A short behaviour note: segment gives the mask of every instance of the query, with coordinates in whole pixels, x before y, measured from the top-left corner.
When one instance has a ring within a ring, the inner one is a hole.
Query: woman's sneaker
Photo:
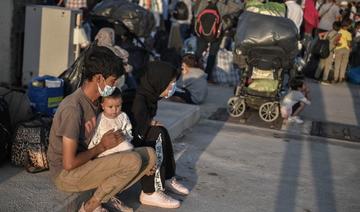
[[[189,193],[189,189],[188,189],[183,185],[177,181],[175,177],[174,177],[170,179],[165,181],[165,187],[173,192],[177,194],[184,195],[188,195]]]
[[[140,202],[145,205],[147,205],[164,208],[179,208],[180,206],[180,201],[177,200],[165,194],[164,192],[160,191],[153,192],[152,194],[147,194],[142,191],[140,195]]]
[[[288,118],[289,123],[290,122],[294,122],[300,124],[302,124],[304,121],[297,116],[292,116]]]

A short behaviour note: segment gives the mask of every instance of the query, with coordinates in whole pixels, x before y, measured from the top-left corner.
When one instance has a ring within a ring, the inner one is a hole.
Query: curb
[[[293,131],[287,131],[271,129],[264,128],[253,126],[241,124],[237,124],[229,122],[225,122],[207,119],[203,119],[198,123],[207,123],[219,125],[220,124],[224,126],[239,128],[249,132],[247,133],[258,134],[259,134],[260,131],[262,135],[270,136],[281,139],[284,139],[285,142],[288,142],[289,139],[302,140],[310,142],[315,142],[329,144],[346,147],[349,148],[360,149],[360,143],[347,141],[338,139],[322,137],[306,134],[300,133],[302,134],[291,132]]]

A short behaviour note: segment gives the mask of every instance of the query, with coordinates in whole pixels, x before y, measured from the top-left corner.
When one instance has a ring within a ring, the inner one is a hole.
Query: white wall
[[[11,0],[0,0],[0,82],[4,82],[9,83],[11,82],[11,72],[10,68],[11,58],[11,45],[10,41],[11,35],[12,20],[13,6],[13,1]]]

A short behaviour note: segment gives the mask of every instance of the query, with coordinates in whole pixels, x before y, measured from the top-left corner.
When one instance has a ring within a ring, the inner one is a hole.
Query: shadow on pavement
[[[289,135],[285,135],[284,141],[289,140],[282,160],[281,177],[278,185],[278,189],[274,211],[279,212],[290,212],[295,211],[297,204],[297,196],[301,187],[299,183],[300,179],[299,178],[302,158],[301,157],[302,149],[306,147],[304,138],[297,142],[293,140],[291,140]],[[310,143],[311,167],[314,184],[317,211],[323,212],[336,211],[336,203],[335,198],[331,164],[330,155],[327,142],[320,145],[311,141]],[[320,87],[316,86],[311,88],[319,90],[312,90],[310,94],[316,94],[316,96],[311,96],[318,102],[317,107],[324,108],[317,111],[321,112],[316,116],[326,117],[325,113],[320,111],[325,111],[326,106],[323,101],[323,96]],[[316,209],[306,209],[313,212]]]

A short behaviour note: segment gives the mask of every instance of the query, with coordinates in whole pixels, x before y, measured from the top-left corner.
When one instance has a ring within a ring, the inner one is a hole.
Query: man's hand
[[[114,131],[114,129],[112,129],[110,130],[104,134],[100,141],[99,145],[103,147],[103,151],[110,149],[118,145],[124,141],[125,139],[123,133],[120,131]]]

